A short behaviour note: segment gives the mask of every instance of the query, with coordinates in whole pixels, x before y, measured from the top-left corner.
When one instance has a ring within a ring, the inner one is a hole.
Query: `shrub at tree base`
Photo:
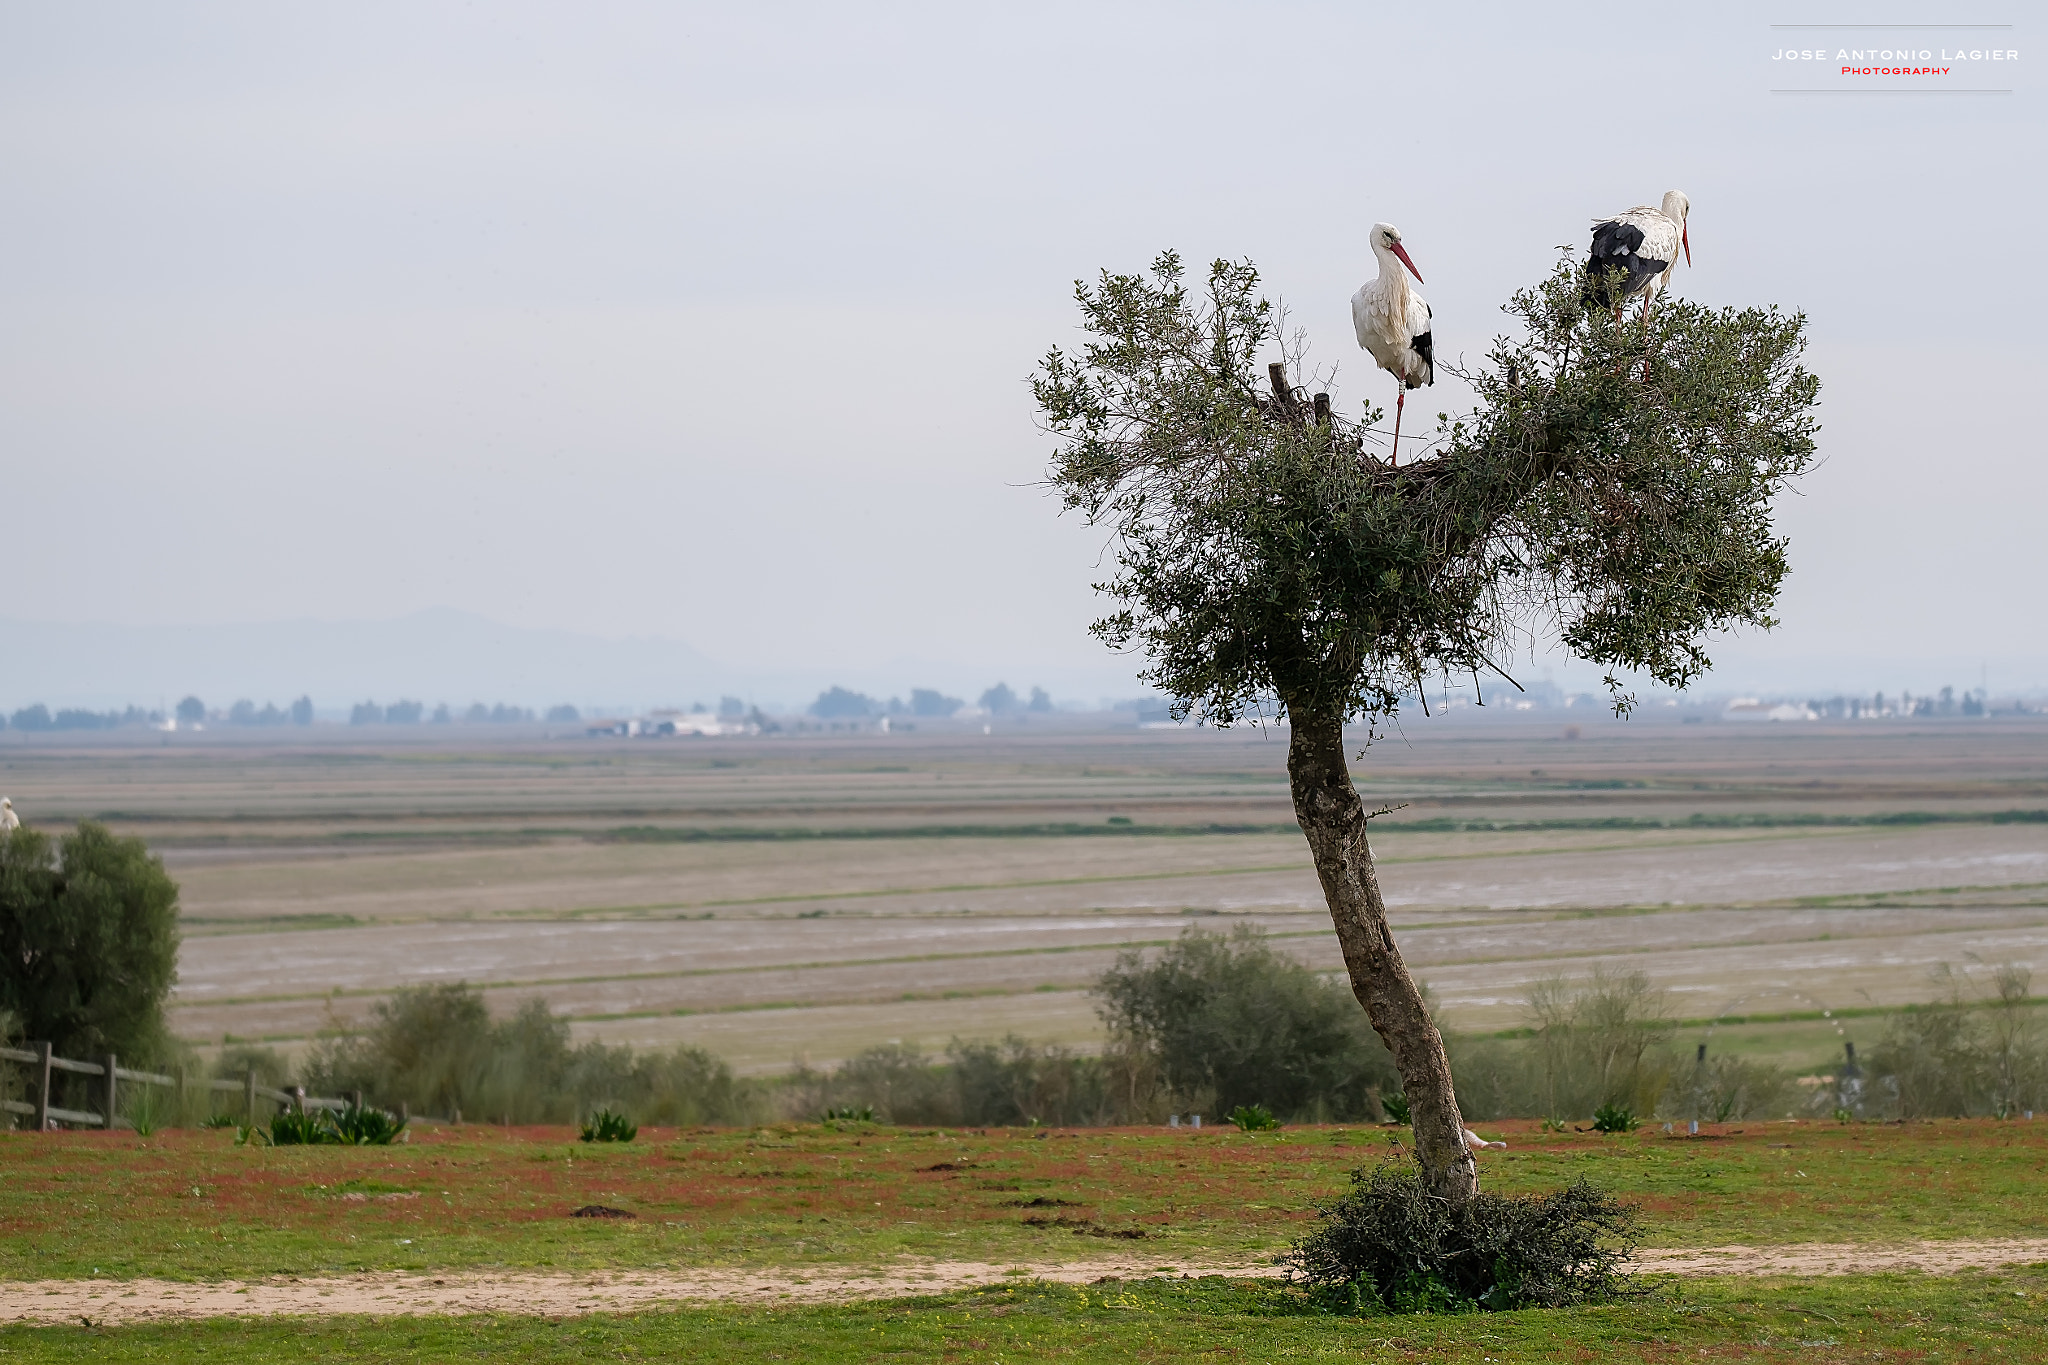
[[[1390,1163],[1354,1172],[1354,1189],[1332,1204],[1317,1206],[1323,1225],[1296,1243],[1286,1259],[1291,1273],[1336,1301],[1335,1306],[1367,1312],[1438,1312],[1546,1307],[1604,1301],[1645,1291],[1620,1269],[1640,1238],[1637,1211],[1583,1180],[1548,1195],[1504,1197],[1482,1191],[1460,1210],[1426,1193],[1416,1167]]]

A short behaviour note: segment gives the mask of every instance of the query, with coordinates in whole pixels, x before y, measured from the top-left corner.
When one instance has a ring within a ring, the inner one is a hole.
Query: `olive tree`
[[[160,1061],[175,1051],[164,1020],[164,1003],[175,980],[178,943],[178,887],[140,839],[119,837],[97,823],[85,822],[55,843],[39,831],[25,827],[0,835],[0,1010],[14,1015],[23,1037],[50,1041],[57,1053],[75,1057],[113,1052],[140,1062]]]
[[[1480,401],[1466,418],[1440,427],[1430,455],[1397,468],[1370,453],[1376,410],[1351,420],[1300,388],[1300,346],[1287,346],[1251,263],[1217,261],[1192,289],[1177,255],[1164,254],[1146,271],[1076,284],[1085,342],[1049,353],[1032,383],[1046,429],[1060,440],[1049,474],[1065,505],[1113,534],[1116,570],[1099,588],[1115,605],[1092,631],[1112,647],[1143,653],[1145,681],[1175,697],[1177,713],[1222,722],[1265,711],[1288,721],[1290,786],[1356,995],[1403,1077],[1425,1186],[1458,1205],[1478,1190],[1442,1040],[1392,938],[1367,841],[1369,815],[1347,770],[1346,720],[1390,717],[1430,679],[1456,678],[1481,692],[1532,638],[1553,638],[1576,656],[1604,665],[1617,711],[1629,710],[1628,674],[1682,687],[1705,671],[1712,634],[1739,624],[1765,626],[1787,559],[1771,520],[1772,498],[1813,459],[1817,380],[1801,366],[1804,319],[1772,308],[1716,309],[1670,300],[1642,333],[1580,303],[1581,277],[1568,261],[1507,305],[1516,327],[1466,376]]]

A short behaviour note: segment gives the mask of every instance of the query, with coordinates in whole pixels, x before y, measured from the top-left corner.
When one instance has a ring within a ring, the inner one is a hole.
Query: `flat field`
[[[1691,1138],[1649,1130],[1618,1138],[1507,1125],[1508,1151],[1486,1153],[1485,1181],[1500,1193],[1550,1188],[1584,1175],[1642,1206],[1648,1247],[1729,1250],[1796,1273],[1649,1280],[1650,1297],[1597,1308],[1449,1317],[1351,1318],[1278,1281],[1271,1263],[1354,1168],[1388,1154],[1387,1129],[970,1131],[783,1125],[746,1131],[648,1132],[631,1146],[581,1146],[564,1129],[430,1128],[396,1149],[235,1148],[230,1132],[0,1136],[0,1320],[0,1350],[24,1359],[184,1359],[279,1354],[312,1359],[635,1358],[856,1361],[896,1358],[1023,1361],[1273,1357],[1454,1361],[1646,1360],[2036,1360],[2048,1358],[2048,1267],[1997,1264],[2048,1256],[2048,1217],[2038,1196],[2048,1158],[2048,1128],[2022,1122],[1731,1125]],[[1986,1267],[1946,1276],[1884,1269],[1895,1246],[1920,1246]],[[440,1308],[496,1287],[494,1311]],[[603,1220],[570,1216],[592,1202],[637,1215]],[[300,1305],[274,1316],[261,1306],[275,1297]],[[948,1287],[963,1265],[984,1282]],[[1688,1264],[1667,1249],[1647,1266]]]
[[[500,1009],[537,994],[571,1018],[579,1038],[706,1045],[749,1073],[828,1063],[880,1041],[942,1049],[951,1037],[1011,1034],[1089,1048],[1101,1034],[1086,987],[1121,951],[1153,949],[1193,925],[1255,924],[1320,969],[1339,961],[1284,787],[1285,733],[1112,730],[1059,722],[1001,730],[648,742],[503,734],[483,743],[454,726],[378,732],[326,730],[166,736],[146,747],[0,734],[0,783],[34,824],[94,816],[149,839],[182,883],[186,934],[173,1026],[200,1043],[259,1038],[292,1050],[403,984],[463,980],[482,986]],[[1410,719],[1355,764],[1368,799],[1400,808],[1374,822],[1381,877],[1405,952],[1458,1029],[1515,1028],[1532,981],[1597,967],[1640,969],[1666,989],[1694,1039],[1808,1068],[1882,1028],[1873,1012],[1930,997],[1929,967],[2048,961],[2048,723],[2037,718],[1764,726],[1674,723]]]

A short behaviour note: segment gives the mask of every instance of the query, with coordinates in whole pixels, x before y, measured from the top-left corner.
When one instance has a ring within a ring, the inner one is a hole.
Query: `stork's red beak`
[[[1416,278],[1420,282],[1425,282],[1409,257],[1401,243],[1396,242],[1391,244],[1391,249]]]
[[[1687,228],[1682,225],[1681,234],[1681,239],[1689,269],[1691,265],[1689,242],[1689,233]]]

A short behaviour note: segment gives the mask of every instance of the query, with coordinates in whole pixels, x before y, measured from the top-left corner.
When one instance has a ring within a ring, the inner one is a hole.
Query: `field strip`
[[[755,975],[865,967],[1055,956],[1169,946],[1177,940],[1132,938],[1089,943],[886,956],[567,976],[488,979],[469,983],[479,990],[512,990],[579,985]],[[1585,957],[1666,956],[1755,945],[1711,944],[1616,946],[1599,950],[1561,949],[1549,952],[1431,959],[1417,963],[1420,970],[1531,962],[1570,961]],[[334,999],[378,999],[390,996],[397,987],[352,987],[270,994],[184,999],[173,993],[172,1006],[216,1008]],[[1771,940],[1773,946],[1795,946],[1823,942],[1849,944],[1898,936],[1896,930],[1861,934],[1831,931],[1821,935]],[[1437,922],[1409,927],[1409,933],[1501,923],[1501,919]],[[1272,932],[1264,936],[1272,941],[1326,938],[1330,931],[1321,929]],[[1980,932],[1985,925],[1921,928],[1916,937]],[[1699,906],[1647,911],[1643,913],[1682,913],[1743,907]],[[972,994],[1025,994],[1046,989],[1049,982],[1013,991],[977,991]],[[1580,912],[1552,915],[1546,923],[1585,918]],[[683,1009],[651,1011],[650,1016],[712,1012]],[[2008,929],[2042,928],[2038,922],[1999,926]],[[894,991],[875,997],[876,1002],[905,998]],[[784,1006],[747,1004],[736,1009],[776,1008]]]
[[[0,1284],[0,1322],[118,1324],[230,1317],[369,1315],[386,1316],[490,1314],[554,1316],[623,1312],[687,1301],[776,1303],[837,1302],[939,1293],[1026,1278],[1068,1284],[1168,1274],[1249,1278],[1275,1275],[1272,1259],[1205,1265],[1127,1258],[1037,1264],[953,1261],[873,1267],[814,1267],[791,1270],[618,1271],[576,1275],[513,1273],[372,1273],[343,1277],[186,1282],[155,1279],[22,1281]],[[1934,1274],[2048,1261],[2048,1238],[1879,1245],[1839,1243],[1640,1250],[1634,1268],[1655,1274],[1811,1277],[1910,1271]]]

